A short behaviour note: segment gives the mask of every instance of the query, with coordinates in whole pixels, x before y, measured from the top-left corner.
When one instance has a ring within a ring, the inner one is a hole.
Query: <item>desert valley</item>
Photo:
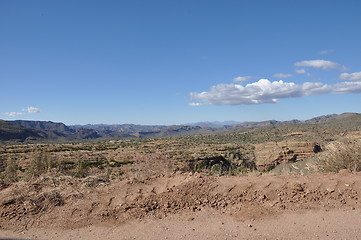
[[[1,122],[0,169],[1,173],[0,234],[1,238],[42,239],[266,239],[358,239],[361,234],[360,229],[361,153],[361,115],[353,113],[317,117],[306,121],[297,120],[282,122],[274,121],[239,123],[214,127],[209,124],[173,126],[98,126],[66,126],[60,123],[27,121]]]

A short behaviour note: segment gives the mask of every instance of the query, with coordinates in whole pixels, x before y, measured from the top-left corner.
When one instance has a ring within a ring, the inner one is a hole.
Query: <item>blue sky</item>
[[[355,0],[340,1],[330,0],[306,1],[230,0],[151,0],[104,1],[84,0],[39,1],[1,0],[0,5],[0,119],[48,120],[70,124],[107,123],[165,124],[169,125],[203,121],[247,121],[305,119],[324,114],[348,112],[361,112],[361,32],[359,28],[361,21],[361,1]]]

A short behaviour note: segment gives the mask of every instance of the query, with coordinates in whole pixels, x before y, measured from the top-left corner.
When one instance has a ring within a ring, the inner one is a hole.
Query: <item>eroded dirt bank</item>
[[[256,238],[271,239],[357,239],[361,234],[361,206],[359,196],[361,189],[361,173],[344,173],[301,176],[212,177],[187,174],[177,174],[152,178],[143,181],[129,180],[107,183],[97,178],[88,178],[82,181],[64,177],[43,177],[32,183],[20,183],[9,186],[2,186],[0,213],[1,237],[56,239],[100,239],[136,239],[252,239]]]

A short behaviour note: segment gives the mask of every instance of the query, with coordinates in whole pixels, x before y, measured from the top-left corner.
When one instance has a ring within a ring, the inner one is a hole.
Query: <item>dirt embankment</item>
[[[289,216],[301,212],[309,212],[314,214],[318,211],[329,212],[336,210],[359,211],[361,207],[360,195],[361,191],[361,173],[344,173],[302,176],[213,177],[190,174],[177,174],[150,178],[143,181],[129,180],[108,183],[96,178],[88,178],[82,181],[64,177],[43,177],[32,183],[19,183],[9,186],[2,186],[0,194],[0,233],[23,232],[34,233],[35,229],[49,229],[62,229],[62,231],[75,231],[92,227],[98,229],[120,228],[128,224],[141,221],[151,223],[151,222],[180,224],[181,216],[187,216],[187,221],[192,222],[195,218],[204,222],[209,221],[205,226],[210,226],[221,219],[232,224],[253,221],[269,221],[285,214]],[[34,236],[48,236],[39,234]]]

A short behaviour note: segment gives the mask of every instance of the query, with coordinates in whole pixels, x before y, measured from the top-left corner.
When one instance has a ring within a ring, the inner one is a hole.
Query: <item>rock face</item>
[[[287,163],[299,161],[305,159],[314,155],[318,152],[322,151],[321,146],[316,143],[309,142],[287,141],[280,142],[268,142],[255,145],[255,160],[256,166],[258,170],[268,170],[282,163]]]

